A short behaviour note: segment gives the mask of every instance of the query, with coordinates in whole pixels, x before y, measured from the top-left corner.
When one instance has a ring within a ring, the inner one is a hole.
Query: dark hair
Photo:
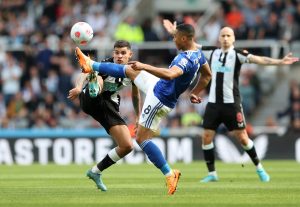
[[[190,38],[193,38],[195,34],[195,31],[193,26],[189,24],[179,24],[178,26],[177,24],[176,30],[186,36]]]
[[[125,40],[117,40],[114,45],[114,48],[118,48],[127,47],[129,49],[131,49],[131,46],[129,42]]]

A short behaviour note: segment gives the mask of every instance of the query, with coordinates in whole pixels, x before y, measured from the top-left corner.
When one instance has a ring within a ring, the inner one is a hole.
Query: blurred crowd
[[[136,0],[89,0],[85,1],[75,0],[1,0],[0,5],[0,128],[74,128],[99,127],[99,125],[80,110],[78,101],[71,102],[66,98],[69,90],[73,87],[74,78],[79,71],[73,53],[74,45],[69,36],[71,26],[77,21],[85,21],[92,25],[94,32],[94,38],[90,46],[95,48],[100,44],[108,43],[117,39],[125,39],[134,44],[149,41],[167,41],[171,39],[162,26],[162,19],[167,18],[173,21],[189,23],[195,26],[197,33],[197,41],[205,40],[212,45],[216,45],[220,28],[226,24],[235,29],[237,39],[277,39],[289,41],[300,40],[300,1],[286,0],[251,0],[237,1],[231,0],[221,1],[221,10],[211,17],[209,21],[203,28],[199,28],[197,22],[202,18],[202,13],[159,13],[155,17],[145,19],[141,21],[132,13],[122,20],[122,12]],[[172,127],[201,125],[207,94],[203,91],[204,103],[197,105],[189,105],[188,91],[181,96],[178,106],[171,114],[168,120],[164,121],[163,126]],[[260,82],[255,69],[246,66],[241,75],[241,92],[246,116],[251,116],[255,107],[260,104],[261,98]],[[134,114],[131,106],[130,89],[124,89],[122,93],[121,112],[128,123],[134,123]],[[168,64],[169,57],[160,56],[154,57],[141,52],[139,59],[155,64]],[[287,110],[280,115],[289,114],[291,110]],[[168,51],[170,57],[177,54]],[[290,108],[298,108],[292,104]]]
[[[289,119],[290,126],[291,128],[300,130],[300,87],[299,82],[295,79],[294,79],[290,81],[289,94],[289,100],[288,105],[285,110],[279,111],[277,114],[277,118],[280,119],[284,117],[288,117]]]
[[[284,40],[290,42],[300,39],[300,35],[299,31],[300,27],[300,1],[294,0],[223,0],[221,12],[211,18],[210,23],[205,26],[204,33],[212,44],[217,42],[217,36],[211,36],[212,32],[210,31],[216,31],[223,25],[227,25],[235,29],[236,39],[263,39]]]

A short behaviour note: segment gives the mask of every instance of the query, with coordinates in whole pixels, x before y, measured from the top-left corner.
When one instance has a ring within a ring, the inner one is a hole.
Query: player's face
[[[120,47],[122,48],[115,47],[117,48],[114,48],[113,54],[114,62],[118,64],[127,64],[131,58],[132,56],[132,51],[126,47]]]
[[[235,40],[235,38],[234,33],[232,29],[225,27],[227,28],[223,28],[220,32],[219,39],[220,44],[221,42],[221,46],[223,49],[227,49],[232,46]]]
[[[185,37],[180,34],[181,33],[176,32],[173,37],[173,40],[178,50],[183,50],[184,46],[184,43]]]

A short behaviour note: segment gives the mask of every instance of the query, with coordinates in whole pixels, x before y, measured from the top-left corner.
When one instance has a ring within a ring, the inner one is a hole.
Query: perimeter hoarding
[[[29,165],[35,163],[44,164],[53,163],[61,165],[74,164],[92,164],[102,159],[115,145],[114,141],[102,130],[89,129],[87,130],[0,130],[0,165],[7,165],[15,164],[24,165]],[[192,129],[185,129],[175,130],[163,129],[160,137],[155,137],[153,140],[159,147],[170,163],[181,162],[188,163],[198,160],[203,160],[200,136],[202,128],[194,128]],[[261,159],[290,159],[300,162],[300,132],[285,129],[280,132],[263,130],[255,136],[253,138],[257,151],[258,155]],[[217,158],[225,162],[229,162],[244,163],[250,161],[247,154],[245,153],[236,141],[227,134],[217,134],[215,141],[216,152]],[[150,162],[134,140],[134,151],[125,157],[121,162],[132,164],[138,164],[146,161]]]

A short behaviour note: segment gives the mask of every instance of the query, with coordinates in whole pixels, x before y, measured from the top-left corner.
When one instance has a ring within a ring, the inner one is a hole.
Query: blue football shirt
[[[177,102],[179,96],[187,89],[197,76],[198,71],[203,65],[207,63],[204,55],[201,50],[196,50],[194,51],[185,51],[180,53],[174,58],[169,67],[176,66],[183,70],[183,74],[175,79],[171,80],[160,79],[154,87],[154,95],[165,105],[171,108],[174,108]]]

